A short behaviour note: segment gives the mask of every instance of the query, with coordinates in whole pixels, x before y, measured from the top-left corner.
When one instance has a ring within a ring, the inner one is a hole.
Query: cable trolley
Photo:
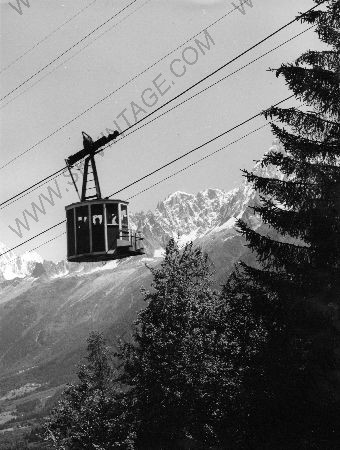
[[[101,138],[94,142],[90,136],[82,131],[84,148],[65,160],[80,201],[66,206],[67,260],[71,262],[96,262],[120,259],[144,254],[143,239],[140,232],[130,230],[129,225],[128,202],[123,200],[102,198],[95,161],[95,153],[100,148],[117,137],[120,133],[115,132]],[[82,190],[80,195],[71,170],[72,166],[85,157],[83,172]]]

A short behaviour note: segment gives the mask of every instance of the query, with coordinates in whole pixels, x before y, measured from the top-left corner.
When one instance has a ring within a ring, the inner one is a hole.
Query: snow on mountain
[[[41,256],[35,252],[27,252],[20,256],[16,256],[13,252],[11,252],[0,258],[0,278],[7,280],[11,280],[17,278],[23,278],[31,275],[37,263],[43,263],[43,260]],[[0,254],[7,250],[4,244],[0,243]]]
[[[83,263],[85,264],[70,263],[65,260],[55,263],[51,261],[44,260],[40,255],[35,252],[27,252],[19,256],[12,252],[11,251],[10,256],[4,255],[0,260],[0,281],[8,280],[7,281],[18,279],[29,278],[33,280],[37,278],[44,277],[51,280],[69,276],[85,276],[95,272],[110,270],[115,269],[120,262],[112,261],[106,263]],[[5,246],[0,243],[0,253],[6,250]]]
[[[164,200],[159,202],[154,212],[149,211],[135,214],[130,218],[136,228],[140,229],[144,236],[146,249],[150,253],[159,254],[160,249],[164,248],[168,239],[171,237],[178,239],[180,245],[184,245],[187,241],[193,241],[207,234],[222,223],[226,210],[230,209],[230,214],[238,214],[247,206],[243,204],[243,199],[237,203],[235,196],[239,194],[238,190],[227,192],[217,189],[207,189],[194,195],[178,191],[172,194]],[[230,208],[230,204],[235,206]]]
[[[259,219],[253,216],[249,207],[258,201],[258,195],[253,190],[251,185],[244,180],[239,187],[228,192],[218,189],[209,189],[199,192],[195,195],[179,191],[171,194],[164,200],[158,203],[155,211],[142,212],[131,215],[130,219],[133,228],[142,231],[147,256],[157,258],[162,257],[165,246],[170,237],[177,239],[181,247],[186,242],[212,238],[213,234],[226,233],[226,238],[230,235],[236,235],[235,223],[238,218],[245,218],[255,227],[260,225]],[[44,261],[37,253],[33,252],[17,256],[13,253],[0,258],[0,280],[11,280],[18,278],[46,276],[50,278],[57,278],[72,275],[83,275],[96,271],[105,270],[110,266],[94,263],[78,264],[62,261],[56,264],[50,261]],[[255,174],[266,177],[284,178],[275,168],[262,168],[259,161],[253,169]],[[5,251],[5,246],[0,243],[0,252]],[[278,145],[274,143],[273,149],[278,149]]]
[[[239,213],[243,200],[234,206],[236,191],[226,192],[219,189],[207,189],[195,195],[182,192],[176,192],[170,195],[164,200],[159,202],[154,212],[141,212],[130,216],[132,227],[137,228],[143,233],[145,240],[146,256],[160,258],[170,236],[178,239],[181,246],[189,241],[193,241],[203,236],[223,222],[224,212],[232,203],[231,212]],[[70,275],[80,275],[107,269],[101,264],[78,264],[62,261],[56,264],[50,261],[45,261],[37,254],[33,252],[18,256],[14,254],[4,257],[0,261],[0,280],[11,280],[18,278],[30,277],[35,278],[46,276],[50,278],[64,277]],[[0,249],[4,251],[4,245]]]

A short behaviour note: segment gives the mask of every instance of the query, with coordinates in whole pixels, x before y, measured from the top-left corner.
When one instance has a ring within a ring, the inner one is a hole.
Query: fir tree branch
[[[288,124],[298,134],[302,134],[309,137],[312,135],[315,139],[324,139],[331,141],[334,139],[339,139],[340,131],[340,123],[326,119],[317,114],[300,111],[299,109],[294,107],[290,108],[284,108],[272,107],[262,113],[266,119],[270,118],[271,119],[275,118],[281,122]]]
[[[314,51],[310,50],[305,53],[303,53],[300,57],[296,59],[295,64],[298,65],[305,64],[316,67],[325,67],[329,70],[339,71],[340,67],[340,51]]]
[[[305,159],[309,158],[319,160],[320,158],[332,161],[337,158],[340,152],[339,146],[340,140],[340,136],[335,134],[336,139],[327,139],[325,135],[322,140],[314,139],[310,137],[306,138],[300,135],[293,134],[284,129],[279,127],[275,124],[271,122],[271,129],[273,133],[279,140],[286,152],[291,154],[299,158]]]
[[[307,202],[321,194],[321,189],[318,184],[313,184],[308,181],[293,181],[262,177],[257,175],[254,173],[243,170],[247,181],[253,184],[255,190],[267,196],[274,197],[279,202],[288,208],[292,208],[294,209],[301,205],[302,200]]]
[[[276,72],[276,77],[283,75],[290,89],[294,92],[295,96],[299,98],[305,103],[313,105],[317,110],[323,114],[328,113],[339,117],[340,112],[339,105],[340,91],[339,74],[325,69],[315,68],[311,69],[290,65],[282,65]]]
[[[295,211],[279,207],[270,200],[261,198],[262,205],[251,207],[254,213],[259,215],[264,223],[274,229],[282,236],[286,236],[303,241],[306,245],[312,245],[315,240],[315,231],[321,228],[326,232],[332,235],[338,232],[339,228],[334,220],[336,215],[340,218],[334,208],[334,203],[333,198],[329,198],[328,201],[316,200]],[[332,206],[326,203],[333,203],[333,210]]]
[[[310,248],[306,246],[300,246],[289,243],[280,242],[263,235],[253,230],[242,220],[237,220],[237,227],[240,232],[247,240],[247,247],[251,250],[256,252],[258,261],[264,269],[284,270],[288,272],[296,272],[298,268],[307,267],[310,263]]]
[[[301,16],[301,22],[310,24],[317,25],[316,31],[320,39],[327,44],[339,47],[340,43],[340,36],[339,32],[340,24],[340,4],[338,0],[334,0],[330,1],[325,2],[328,4],[326,11],[318,10],[313,10],[306,13]]]

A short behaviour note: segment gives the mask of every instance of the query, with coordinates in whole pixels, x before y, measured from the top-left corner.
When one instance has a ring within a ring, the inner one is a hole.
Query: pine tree
[[[169,241],[164,260],[159,268],[152,268],[153,280],[153,290],[145,292],[146,308],[140,312],[136,325],[136,330],[133,343],[125,347],[124,356],[124,372],[123,381],[129,386],[131,435],[135,436],[135,446],[139,449],[221,448],[220,431],[227,404],[237,391],[237,375],[231,363],[232,359],[224,356],[237,351],[237,344],[226,337],[225,309],[221,308],[218,294],[212,290],[213,278],[209,261],[206,254],[189,244],[181,251],[173,239]]]
[[[94,449],[101,450],[118,448],[131,449],[129,444],[123,437],[127,432],[122,428],[124,411],[124,405],[116,389],[115,376],[112,361],[112,356],[102,335],[97,333],[92,333],[88,339],[88,349],[87,364],[81,366],[78,371],[79,383],[68,386],[63,393],[63,397],[51,414],[46,424],[47,438],[56,448],[77,450]]]
[[[284,151],[272,150],[260,161],[263,167],[274,166],[285,175],[285,179],[267,178],[254,173],[244,172],[247,179],[261,195],[261,204],[252,208],[262,219],[265,226],[255,232],[246,222],[238,221],[239,228],[248,241],[248,247],[257,254],[259,267],[243,266],[243,273],[235,276],[239,290],[254,297],[251,313],[266,329],[266,344],[256,353],[249,367],[245,388],[244,403],[246,435],[251,448],[335,448],[340,441],[340,370],[339,357],[340,351],[339,318],[340,296],[340,93],[340,2],[315,0],[318,4],[323,3],[326,8],[311,11],[302,17],[302,21],[314,25],[319,38],[328,46],[327,50],[306,52],[292,64],[283,64],[276,72],[276,76],[283,76],[295,96],[305,106],[285,109],[274,107],[264,113],[271,121],[272,132],[282,144]]]

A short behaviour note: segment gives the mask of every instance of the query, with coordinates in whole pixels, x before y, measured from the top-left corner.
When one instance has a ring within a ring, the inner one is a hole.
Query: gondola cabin
[[[66,160],[73,181],[78,195],[79,195],[70,167],[83,156],[87,149],[89,155],[85,160],[82,191],[79,202],[66,206],[67,256],[67,260],[71,262],[95,262],[126,258],[130,256],[144,255],[142,235],[137,231],[132,231],[129,226],[128,207],[128,202],[121,200],[102,199],[100,191],[98,178],[94,158],[95,151],[103,145],[113,139],[112,135],[95,142],[83,132],[84,140],[84,149]],[[93,195],[88,195],[88,191],[93,189],[97,192]],[[91,189],[88,185],[88,181],[94,181],[94,185]],[[92,180],[87,179],[89,174],[93,176]]]
[[[136,255],[143,254],[142,243],[142,239],[140,233],[131,231],[129,227],[129,222],[127,209],[129,203],[119,200],[93,200],[91,201],[81,202],[72,204],[66,207],[67,231],[67,260],[75,262],[100,261],[114,259],[119,259]]]

